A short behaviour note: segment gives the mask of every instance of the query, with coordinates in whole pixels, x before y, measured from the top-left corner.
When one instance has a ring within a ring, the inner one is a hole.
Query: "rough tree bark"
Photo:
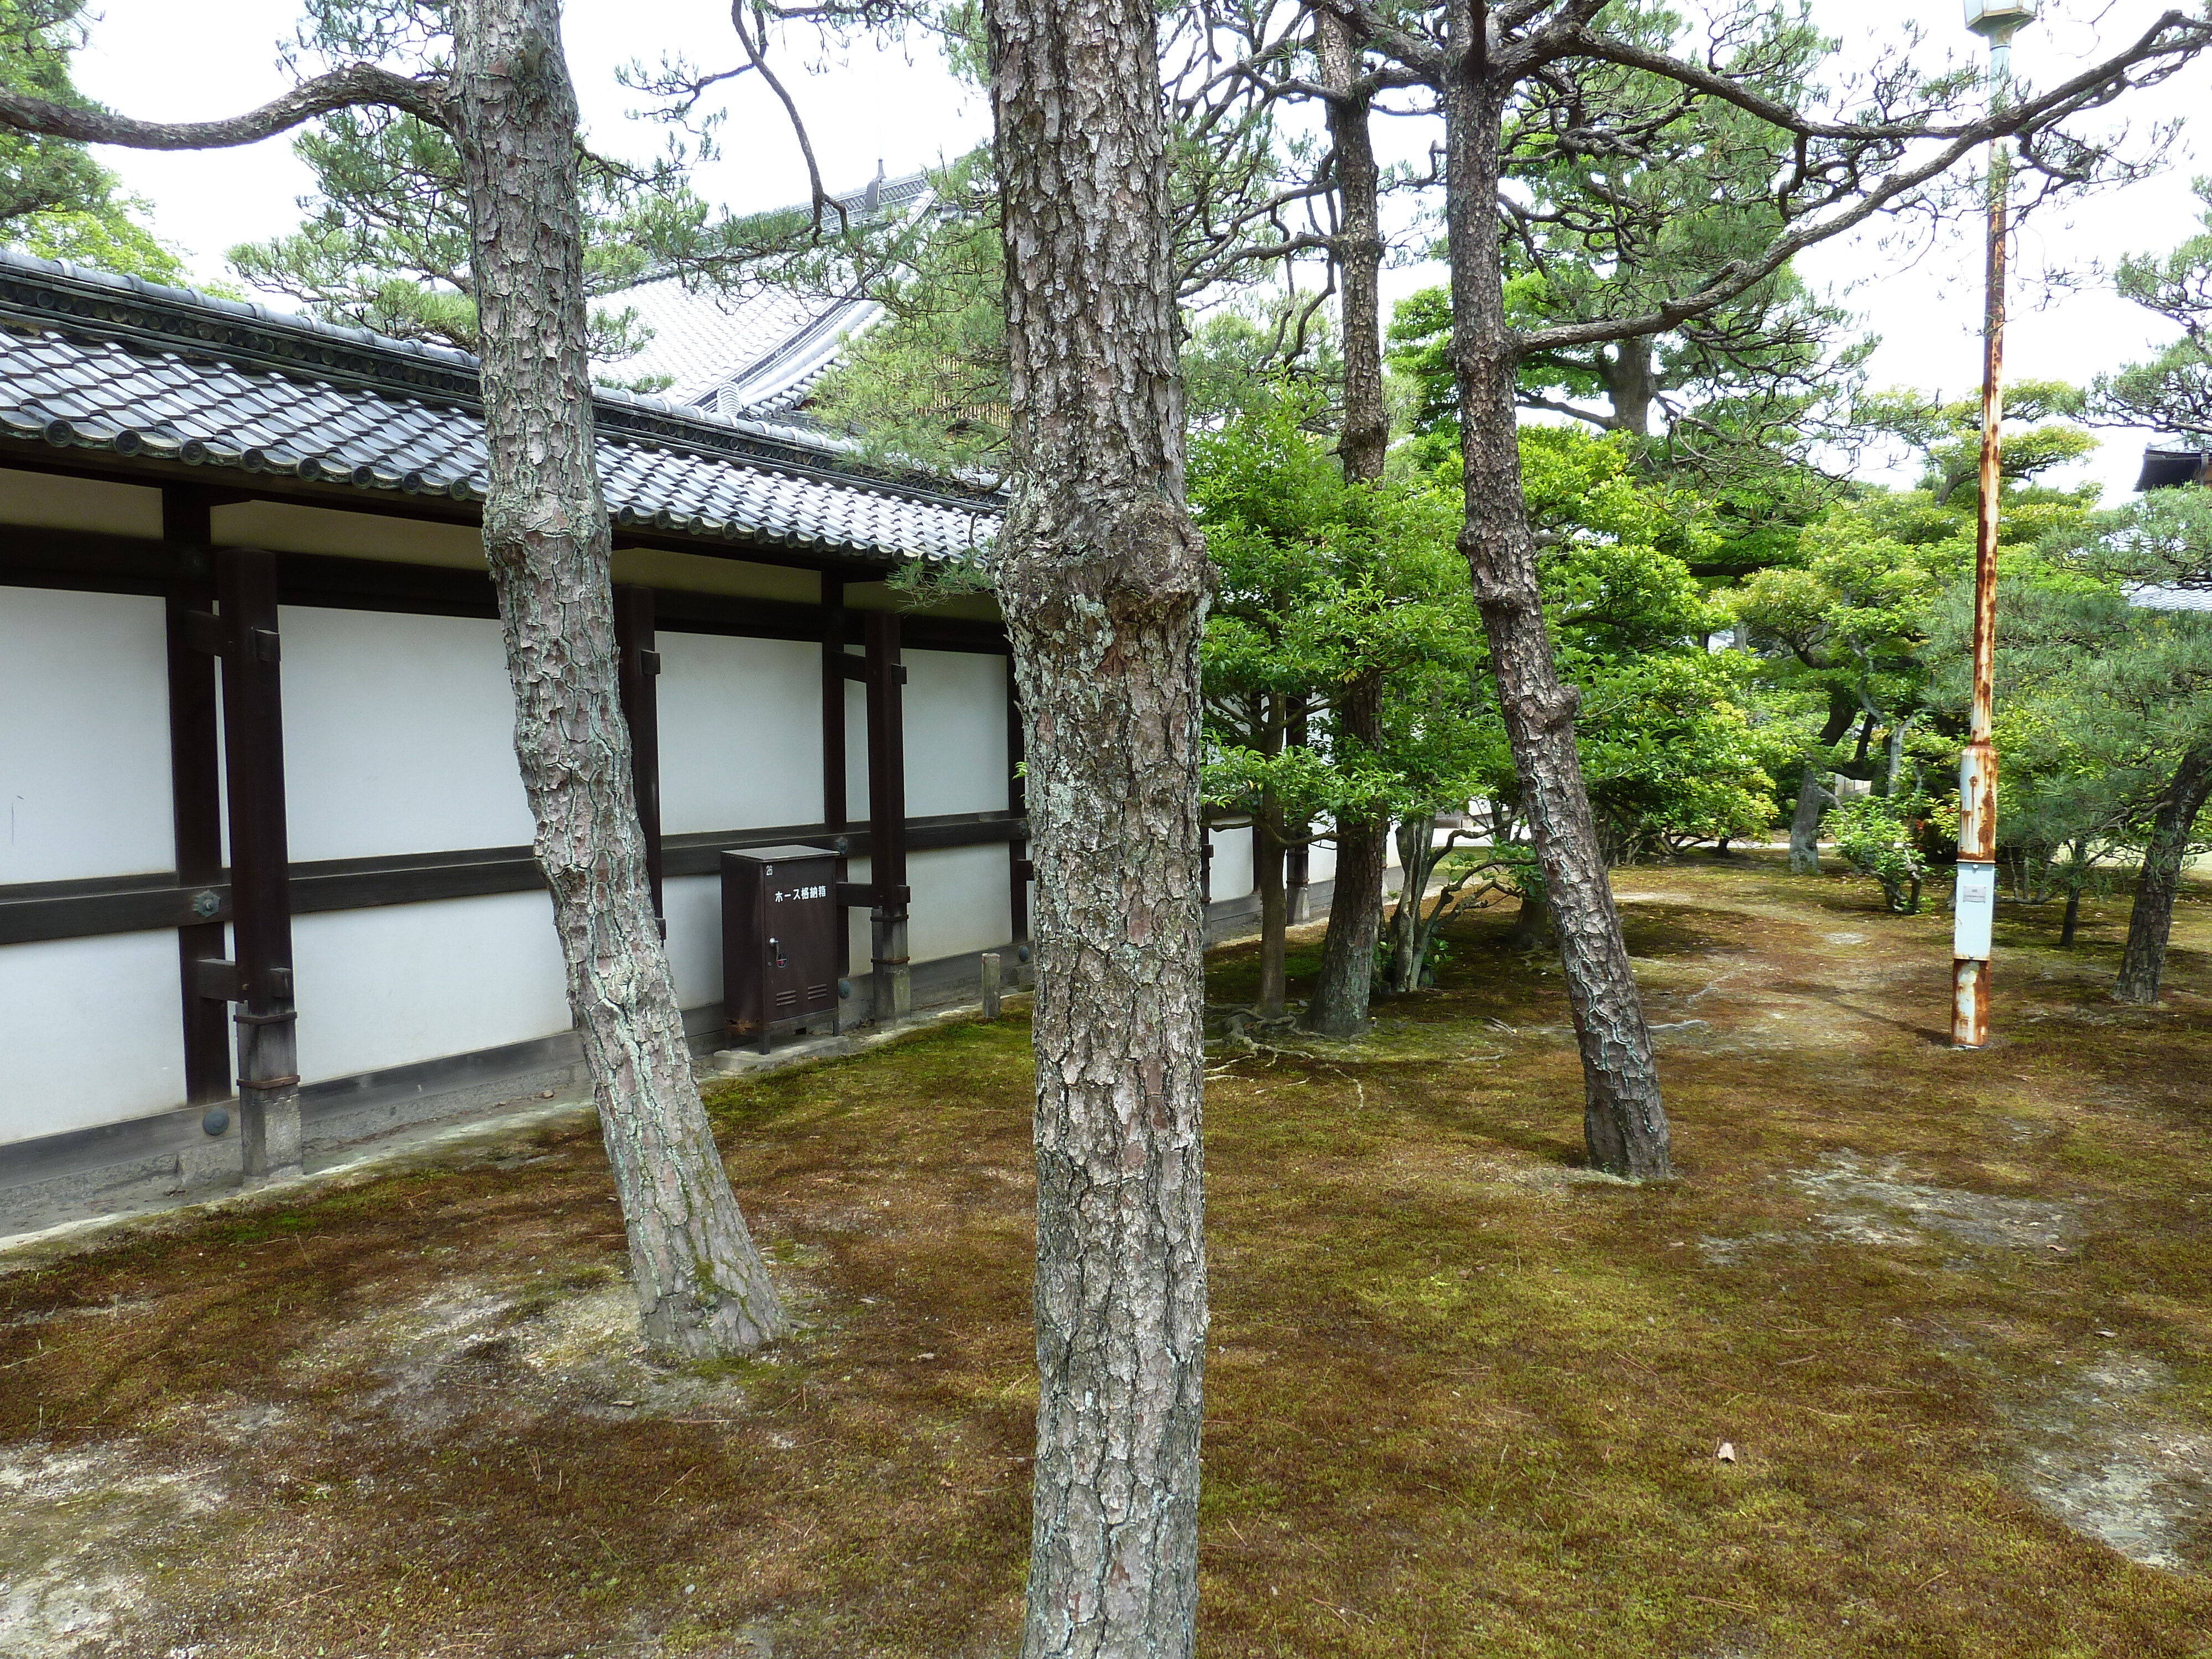
[[[1830,795],[1824,781],[1826,756],[1858,715],[1855,706],[1837,696],[1832,696],[1830,712],[1815,751],[1808,755],[1790,826],[1790,868],[1794,875],[1820,875],[1819,833],[1825,804]]]
[[[1502,118],[1507,88],[1488,71],[1480,46],[1461,55],[1443,78],[1448,176],[1447,222],[1467,508],[1460,539],[1485,627],[1502,710],[1558,935],[1585,1077],[1585,1135],[1592,1164],[1620,1176],[1647,1178],[1670,1176],[1670,1140],[1652,1050],[1579,764],[1574,726],[1579,693],[1561,682],[1544,620],[1519,467],[1515,344],[1504,315],[1498,210]]]
[[[1280,798],[1271,786],[1262,789],[1252,830],[1255,888],[1261,903],[1260,975],[1255,1006],[1259,1018],[1267,1020],[1283,1019],[1287,1008],[1287,953],[1288,896],[1286,888],[1286,845]],[[1273,693],[1262,693],[1262,753],[1271,757],[1282,755],[1287,738],[1285,700]]]
[[[2212,746],[2189,751],[2159,799],[2138,879],[2121,967],[2112,992],[2117,1001],[2148,1006],[2157,1000],[2171,929],[2173,909],[2195,823],[2212,794]]]
[[[1371,483],[1382,476],[1389,439],[1382,356],[1379,279],[1384,247],[1379,223],[1378,174],[1370,127],[1371,94],[1360,88],[1360,55],[1349,21],[1334,12],[1317,9],[1314,15],[1320,82],[1331,91],[1325,105],[1334,160],[1340,223],[1331,249],[1340,277],[1345,405],[1339,453],[1347,477]],[[1337,858],[1321,969],[1305,1016],[1308,1029],[1334,1036],[1354,1036],[1367,1028],[1376,942],[1382,924],[1390,824],[1386,814],[1344,817],[1336,827]],[[1381,678],[1370,673],[1343,689],[1337,700],[1338,726],[1348,737],[1372,748],[1381,738]]]
[[[468,192],[482,340],[489,481],[483,533],[500,605],[516,707],[516,747],[565,958],[570,1006],[590,1068],[606,1149],[618,1186],[645,1333],[656,1347],[700,1355],[744,1351],[779,1334],[784,1322],[773,1287],[732,1194],[701,1102],[649,890],[619,696],[612,617],[610,525],[597,470],[578,194],[577,109],[559,38],[559,0],[465,0],[455,8],[456,49],[451,120]]]
[[[1212,570],[1184,502],[1182,395],[1154,11],[1139,0],[990,0],[987,9],[1006,270],[1013,494],[998,545],[998,580],[1027,723],[1027,800],[1036,877],[1036,1337],[1040,1393],[1024,1659],[1184,1659],[1194,1644],[1200,1442],[1206,1313],[1202,1187],[1202,950],[1199,641]]]
[[[347,66],[239,118],[205,123],[146,123],[0,92],[0,124],[62,137],[160,150],[222,148],[254,142],[339,109],[369,104],[398,106],[448,131],[466,170],[484,345],[482,374],[489,477],[483,535],[500,601],[517,711],[516,744],[568,970],[569,1000],[587,1061],[623,1208],[644,1329],[656,1347],[699,1356],[746,1350],[781,1333],[784,1316],[732,1192],[700,1101],[650,896],[618,691],[610,574],[610,528],[596,468],[577,193],[576,106],[561,46],[558,0],[459,0],[453,74],[410,79],[371,65]]]

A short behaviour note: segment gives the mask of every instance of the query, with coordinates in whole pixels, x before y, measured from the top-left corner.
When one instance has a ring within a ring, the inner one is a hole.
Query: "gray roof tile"
[[[0,250],[0,434],[58,445],[173,458],[197,465],[347,482],[360,489],[482,497],[487,481],[474,359],[464,355]],[[766,541],[865,556],[963,561],[987,555],[1002,507],[998,497],[948,483],[887,478],[861,471],[848,446],[815,433],[603,390],[597,399],[600,463],[610,512],[621,525],[650,524],[718,541]]]

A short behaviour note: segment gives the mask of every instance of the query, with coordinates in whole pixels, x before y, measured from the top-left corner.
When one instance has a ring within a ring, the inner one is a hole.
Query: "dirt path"
[[[2053,949],[2056,916],[2002,916],[1997,1045],[1975,1056],[1944,1048],[1948,917],[1890,918],[1862,885],[1790,881],[1768,860],[1626,871],[1618,884],[1662,1052],[1684,1179],[1638,1190],[1579,1170],[1580,1091],[1556,969],[1505,952],[1499,915],[1459,928],[1440,988],[1393,1005],[1359,1044],[1295,1043],[1221,1066],[1208,1097],[1213,1274],[1202,1649],[1217,1655],[2203,1655],[2212,1622],[2212,895],[2190,896],[2167,1006],[2123,1011],[2104,999],[2124,913],[2094,911],[2078,953]],[[979,1656],[1012,1653],[1027,1528],[1029,1170],[1025,1030],[959,1026],[867,1057],[732,1087],[714,1103],[733,1175],[807,1321],[804,1335],[761,1362],[666,1371],[635,1351],[612,1193],[590,1134],[542,1127],[482,1156],[255,1207],[139,1224],[0,1275],[0,1654],[9,1659],[343,1655]],[[1234,999],[1251,967],[1244,948],[1218,962],[1217,999]]]

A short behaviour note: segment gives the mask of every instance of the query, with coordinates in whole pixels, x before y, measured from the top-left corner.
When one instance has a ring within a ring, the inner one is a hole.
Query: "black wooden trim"
[[[166,601],[166,640],[176,883],[185,887],[216,884],[224,875],[216,655],[204,647],[221,644],[206,495],[185,486],[168,486],[162,492],[164,542],[178,550],[176,574]],[[198,963],[226,957],[225,926],[202,905],[178,931],[183,1051],[187,1103],[202,1104],[226,1098],[233,1092],[232,1050],[228,1000],[203,995]]]
[[[618,663],[618,692],[631,745],[633,796],[645,850],[652,903],[664,939],[665,933],[656,684],[661,664],[655,643],[655,590],[644,586],[618,585],[612,589],[613,615]]]
[[[844,597],[846,583],[842,575],[823,574],[821,589],[822,688],[821,692],[823,795],[824,824],[837,835],[840,851],[833,877],[841,886],[849,879],[849,861],[842,849],[850,844],[842,835],[849,825],[848,729]],[[836,933],[835,959],[839,979],[850,975],[850,932],[841,915]]]
[[[213,882],[187,884],[171,872],[0,886],[0,945],[219,924],[232,920],[232,894],[227,871]],[[532,849],[519,846],[295,864],[288,875],[290,910],[294,916],[539,890],[544,884]],[[824,823],[665,836],[664,872],[668,878],[714,875],[721,851],[798,844],[834,849],[842,838],[852,856],[868,856],[872,838],[866,829],[836,830]],[[911,818],[905,830],[908,851],[932,851],[1019,841],[1027,827],[1018,813],[990,812]],[[204,899],[207,913],[194,909]]]
[[[0,525],[0,585],[166,597],[174,589],[188,550],[173,542],[29,526]]]
[[[1023,767],[1025,753],[1025,738],[1015,664],[1010,654],[1006,663],[1006,700],[1009,772],[1008,795],[1010,811],[1026,826],[1025,775]],[[1009,898],[1012,940],[1018,945],[1027,943],[1030,935],[1029,888],[1033,871],[1025,833],[1009,840]]]
[[[231,915],[228,880],[186,886],[172,872],[74,881],[11,884],[0,888],[0,945],[168,929],[196,929],[196,924],[226,922]],[[195,910],[195,901],[208,894],[206,912]]]
[[[495,619],[499,614],[495,588],[487,573],[465,569],[345,556],[287,553],[276,555],[280,601],[290,605]]]

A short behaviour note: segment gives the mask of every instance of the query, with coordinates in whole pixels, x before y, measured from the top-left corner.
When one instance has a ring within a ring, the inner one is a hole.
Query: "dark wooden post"
[[[222,700],[230,835],[237,1012],[239,1094],[245,1170],[249,1179],[299,1173],[302,1157],[290,925],[276,562],[273,554],[227,548],[216,558],[223,648]]]
[[[656,647],[656,617],[653,590],[648,586],[624,585],[613,588],[614,616],[618,657],[618,695],[631,741],[634,794],[645,848],[653,904],[664,940],[666,935],[658,744],[657,680],[662,663]]]
[[[907,872],[902,704],[906,672],[901,661],[900,619],[896,612],[871,611],[866,615],[865,635],[869,763],[873,1013],[879,1023],[905,1017],[911,1008],[908,915],[910,899]]]
[[[1311,921],[1310,889],[1310,848],[1305,840],[1311,830],[1310,823],[1297,822],[1285,826],[1296,841],[1285,849],[1285,880],[1286,921],[1293,926]],[[1308,706],[1306,698],[1296,696],[1288,700],[1285,740],[1291,747],[1304,748],[1308,745]]]
[[[188,486],[167,486],[163,491],[163,536],[176,550],[179,572],[165,599],[175,868],[179,886],[201,889],[193,900],[194,915],[204,919],[178,928],[185,1095],[187,1103],[204,1106],[228,1100],[234,1092],[228,988],[204,984],[200,963],[225,960],[222,790],[216,659],[220,649],[210,507],[204,495]]]
[[[847,622],[843,578],[825,574],[820,580],[823,610],[822,714],[823,817],[835,847],[842,847],[850,825],[847,770]],[[837,969],[841,981],[850,974],[850,938],[841,908],[837,941]],[[849,880],[849,861],[840,851],[836,868],[836,880],[842,885]],[[846,1012],[840,1007],[841,1024]]]
[[[1009,843],[1011,939],[1017,945],[1015,981],[1018,985],[1024,982],[1024,969],[1029,957],[1029,888],[1035,867],[1029,857],[1027,837],[1018,833]],[[1007,751],[1010,769],[1008,805],[1012,813],[1026,816],[1025,779],[1023,769],[1026,742],[1012,655],[1007,658],[1006,704],[1007,720]]]

